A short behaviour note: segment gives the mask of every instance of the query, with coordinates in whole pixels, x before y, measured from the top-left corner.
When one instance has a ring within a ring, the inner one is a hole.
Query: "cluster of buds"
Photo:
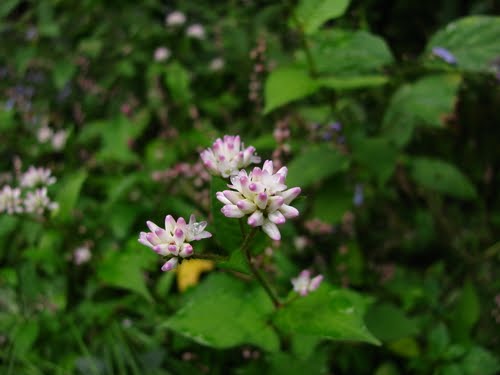
[[[289,188],[285,185],[288,169],[283,166],[275,172],[272,160],[264,161],[262,168],[256,166],[249,174],[244,168],[251,164],[260,162],[260,158],[255,155],[255,148],[251,146],[245,148],[239,136],[231,136],[227,135],[216,140],[212,147],[201,152],[200,156],[204,165],[212,175],[229,178],[231,183],[226,185],[231,189],[217,192],[215,197],[224,205],[220,211],[228,218],[246,218],[247,224],[254,228],[260,227],[272,240],[278,241],[282,238],[278,226],[285,223],[287,219],[295,218],[299,215],[299,211],[289,204],[301,193],[300,187]],[[194,256],[194,250],[190,242],[210,237],[210,233],[205,230],[207,222],[195,222],[195,218],[192,214],[188,223],[181,217],[176,221],[170,214],[165,217],[165,228],[162,228],[150,221],[146,222],[150,232],[140,232],[139,242],[167,259],[161,268],[163,272],[175,269],[182,260]],[[322,274],[311,279],[310,271],[304,270],[297,278],[291,279],[295,291],[304,296],[318,288],[323,278]],[[181,172],[174,169],[172,173],[176,176]]]
[[[0,191],[0,213],[4,212],[10,215],[22,213],[32,213],[40,216],[46,211],[52,211],[58,209],[58,204],[50,200],[47,190],[47,186],[54,184],[56,180],[51,174],[50,170],[42,168],[36,168],[32,166],[27,171],[20,176],[20,187],[12,187],[6,184]]]
[[[257,227],[261,226],[264,232],[273,240],[281,240],[281,235],[277,225],[285,223],[287,218],[294,218],[300,214],[297,209],[289,205],[300,193],[301,189],[298,187],[287,189],[285,182],[287,171],[287,167],[282,167],[274,174],[272,161],[268,160],[264,162],[263,168],[255,167],[248,175],[245,170],[241,170],[237,175],[231,177],[231,185],[227,186],[234,190],[226,190],[222,192],[217,192],[217,199],[225,205],[221,211],[226,217],[235,218],[241,218],[248,215],[247,223],[253,227]]]
[[[255,103],[257,109],[260,109],[262,102],[262,98],[261,93],[263,77],[266,72],[266,51],[267,47],[265,38],[262,36],[260,36],[257,41],[257,45],[250,53],[250,57],[254,62],[254,67],[252,72],[250,76],[249,91],[249,100]]]
[[[169,258],[167,262],[161,268],[162,271],[169,271],[175,269],[181,260],[193,256],[194,250],[190,242],[199,240],[211,237],[211,234],[205,230],[207,222],[195,222],[195,218],[192,214],[188,224],[181,216],[176,221],[171,215],[167,215],[165,219],[165,227],[161,228],[152,222],[148,220],[147,225],[151,232],[140,232],[139,242],[144,245],[149,247],[159,255]]]
[[[298,277],[292,279],[291,282],[293,286],[294,291],[298,293],[302,296],[306,296],[310,292],[315,291],[320,285],[323,279],[323,275],[318,275],[311,279],[311,273],[307,270],[303,270]]]
[[[260,157],[255,155],[255,148],[252,146],[245,148],[239,136],[231,136],[227,135],[222,139],[218,138],[211,147],[205,150],[200,154],[203,163],[210,173],[217,176],[221,176],[225,178],[237,174],[239,170],[251,164],[260,162]]]

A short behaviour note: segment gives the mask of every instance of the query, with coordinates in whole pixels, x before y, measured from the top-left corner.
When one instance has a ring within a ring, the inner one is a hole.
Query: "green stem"
[[[304,32],[303,24],[302,23],[297,16],[295,12],[295,8],[294,10],[292,5],[291,8],[291,16],[292,20],[297,26],[300,36],[302,47],[305,53],[308,66],[310,74],[313,78],[317,76],[317,72],[316,68],[309,43]]]
[[[194,254],[192,258],[193,259],[201,259],[212,260],[218,262],[227,261],[229,257],[216,254],[206,253],[202,253],[200,254]]]
[[[241,249],[245,256],[249,267],[252,273],[257,280],[262,286],[272,301],[276,309],[280,308],[282,305],[278,297],[269,284],[265,279],[260,273],[253,262],[253,261],[249,245],[256,234],[258,229],[253,227],[252,229],[245,238],[243,243]]]

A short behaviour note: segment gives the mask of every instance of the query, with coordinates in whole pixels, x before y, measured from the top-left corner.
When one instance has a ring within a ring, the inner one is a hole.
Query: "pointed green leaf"
[[[414,128],[418,126],[444,127],[446,116],[453,113],[458,91],[461,81],[461,76],[454,74],[448,74],[444,75],[436,75],[423,78],[412,84],[408,84],[399,88],[392,97],[388,108],[384,116],[382,128],[383,135],[389,139],[396,145],[401,147],[407,144],[410,140],[412,136]]]
[[[331,340],[360,341],[378,345],[379,341],[367,329],[363,321],[365,302],[361,296],[351,291],[343,289],[335,289],[325,283],[320,288],[307,296],[299,298],[277,311],[273,320],[277,327],[286,334],[302,334],[319,336]]]
[[[170,319],[165,322],[164,326],[201,344],[221,349],[229,348],[245,344],[255,345],[269,351],[276,351],[279,347],[279,338],[268,322],[268,318],[274,308],[271,301],[265,292],[254,284],[250,284],[226,274],[210,274],[204,282],[191,291],[184,304]]]
[[[292,187],[297,186],[304,188],[322,179],[333,175],[347,168],[349,164],[349,159],[345,156],[339,153],[339,151],[325,144],[317,147],[312,147],[306,150],[300,155],[295,158],[288,166],[287,186]]]
[[[421,157],[423,158],[415,158],[412,163],[411,175],[417,183],[424,187],[444,194],[448,194],[457,198],[468,199],[474,199],[477,194],[474,186],[464,174],[452,164],[439,160]]]
[[[326,21],[342,16],[345,12],[351,0],[301,0],[295,11],[295,14],[303,30],[307,34],[312,34],[318,30]]]
[[[495,72],[495,65],[497,60],[500,55],[500,44],[498,40],[500,33],[500,17],[484,16],[470,16],[454,21],[438,32],[432,37],[427,46],[425,55],[434,58],[438,58],[432,55],[432,49],[436,47],[444,48],[450,52],[456,60],[456,66],[460,69],[477,72]]]
[[[300,68],[286,67],[275,69],[268,77],[265,84],[265,106],[264,113],[268,113],[277,108],[296,100],[308,96],[317,91],[318,87],[319,87],[316,81],[310,77],[309,73],[305,70]]]

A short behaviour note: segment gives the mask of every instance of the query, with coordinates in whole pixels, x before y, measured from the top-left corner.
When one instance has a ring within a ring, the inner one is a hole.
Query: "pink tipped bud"
[[[178,249],[176,245],[172,244],[169,244],[167,248],[169,252],[175,255],[177,255]]]
[[[312,291],[316,290],[320,285],[323,279],[323,275],[319,275],[310,280],[311,281],[309,286],[309,290]]]
[[[262,226],[264,221],[263,213],[261,211],[257,210],[251,215],[249,217],[247,221],[247,222],[250,226],[255,227]]]
[[[184,233],[182,229],[178,228],[175,231],[175,237],[178,238],[182,238],[184,235]]]
[[[222,207],[221,211],[224,215],[224,216],[232,218],[240,218],[244,216],[245,215],[243,211],[242,211],[235,205],[224,205],[226,206]]]
[[[184,258],[188,257],[192,255],[194,251],[192,246],[189,244],[184,244],[181,251],[180,251],[179,255]]]
[[[178,261],[177,257],[173,257],[175,258],[172,258],[164,264],[161,268],[161,270],[165,272],[170,271],[176,268],[178,264]]]
[[[286,219],[280,211],[277,210],[269,214],[268,217],[270,221],[278,225],[282,224],[286,222]]]
[[[253,183],[250,183],[248,187],[250,191],[255,192],[257,189],[257,184]]]
[[[274,196],[270,198],[269,197],[268,210],[270,212],[272,212],[280,208],[283,204],[284,203],[284,199],[280,196]]]
[[[282,192],[281,195],[283,197],[284,201],[285,204],[289,204],[293,200],[301,193],[301,188],[299,187],[296,187],[292,188]]]
[[[279,209],[286,219],[287,218],[293,218],[299,216],[299,211],[294,207],[284,204],[279,208]]]

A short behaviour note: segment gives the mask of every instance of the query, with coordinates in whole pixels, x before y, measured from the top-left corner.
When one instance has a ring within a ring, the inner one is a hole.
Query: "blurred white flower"
[[[303,270],[297,278],[293,278],[291,281],[294,290],[302,296],[306,296],[310,292],[316,290],[319,286],[323,279],[323,275],[318,275],[311,279],[311,273],[307,270]]]
[[[185,14],[179,11],[174,11],[166,16],[165,22],[167,26],[178,26],[182,25],[186,22],[186,18]]]
[[[214,58],[211,62],[209,66],[209,69],[213,71],[219,71],[223,69],[225,65],[225,62],[223,58],[219,57],[218,58]]]
[[[51,169],[37,168],[31,165],[26,172],[21,175],[20,182],[21,187],[25,187],[30,188],[38,186],[46,186],[54,184],[56,182],[56,178],[53,176],[51,176]]]
[[[5,185],[0,192],[0,213],[6,212],[8,214],[20,213],[23,212],[21,196],[21,190],[18,188],[12,188],[8,185]]]
[[[67,131],[63,130],[58,130],[52,137],[52,144],[53,148],[57,151],[62,149],[65,145],[67,140],[68,135]]]
[[[160,62],[166,61],[171,55],[171,53],[169,49],[165,47],[159,47],[155,50],[154,55],[154,57],[155,61]]]
[[[80,265],[86,263],[91,259],[92,255],[91,251],[90,250],[87,246],[80,246],[74,250],[73,256],[74,262],[76,265]]]
[[[205,38],[205,31],[204,27],[200,24],[194,24],[189,26],[186,32],[187,36],[195,39],[199,39],[201,40]]]
[[[29,213],[34,213],[38,215],[42,215],[45,210],[52,211],[58,208],[58,203],[51,201],[47,195],[47,188],[43,187],[32,192],[28,192],[24,201],[25,211]]]
[[[45,143],[51,139],[53,135],[53,132],[51,128],[47,126],[43,126],[41,127],[40,127],[37,133],[37,138],[40,143]]]

